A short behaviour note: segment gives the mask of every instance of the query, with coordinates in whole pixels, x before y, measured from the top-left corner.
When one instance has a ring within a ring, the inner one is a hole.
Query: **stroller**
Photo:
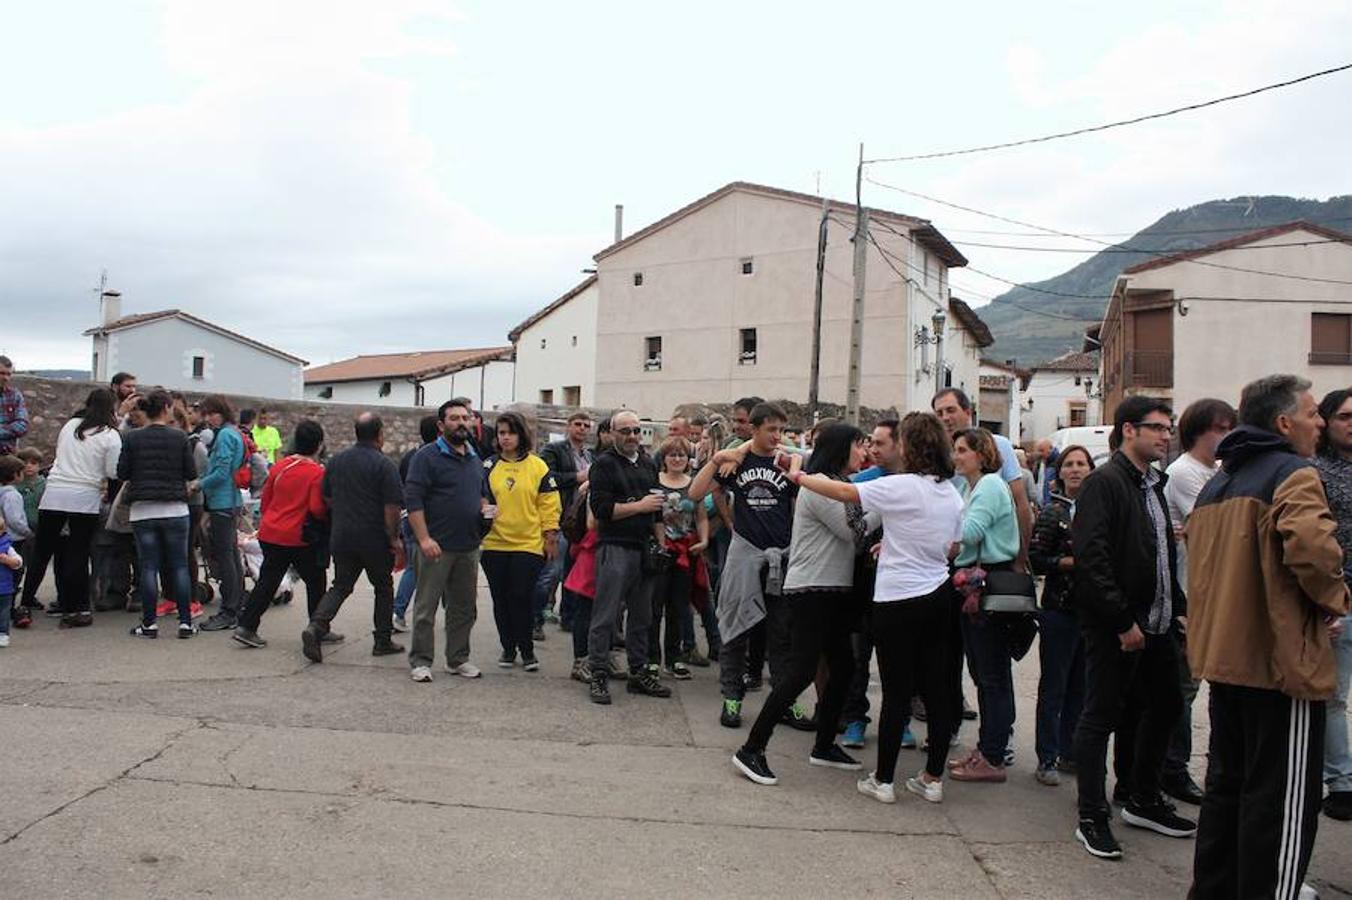
[[[263,552],[256,532],[253,528],[250,517],[246,516],[240,519],[237,528],[237,543],[243,562],[243,571],[246,582],[251,582],[256,586],[263,562]],[[298,576],[294,569],[289,569],[284,575],[272,599],[272,605],[276,606],[290,603],[293,598],[293,587]]]

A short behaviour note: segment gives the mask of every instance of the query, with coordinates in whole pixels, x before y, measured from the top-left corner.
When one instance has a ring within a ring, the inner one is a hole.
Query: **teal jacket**
[[[216,431],[211,447],[206,470],[198,483],[203,495],[205,508],[209,511],[232,511],[240,505],[240,492],[234,481],[235,473],[244,462],[245,446],[239,431],[234,425],[226,425]]]
[[[974,489],[963,479],[959,488],[966,505],[963,523],[962,549],[954,563],[959,567],[1011,562],[1018,556],[1020,549],[1020,532],[1011,491],[999,473],[989,473],[980,479]]]

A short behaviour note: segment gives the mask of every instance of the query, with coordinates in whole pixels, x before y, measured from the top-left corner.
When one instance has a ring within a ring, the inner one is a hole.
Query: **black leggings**
[[[872,625],[882,687],[882,701],[879,722],[878,754],[875,777],[881,783],[893,783],[904,723],[909,716],[911,699],[917,687],[927,709],[928,756],[925,770],[933,777],[942,777],[954,729],[950,663],[953,652],[949,622],[952,607],[956,602],[950,580],[928,595],[904,600],[875,603],[872,612]]]
[[[245,606],[238,619],[238,624],[249,630],[256,630],[263,615],[270,606],[283,578],[290,567],[295,567],[306,587],[308,615],[312,618],[326,590],[327,570],[320,567],[319,552],[313,546],[285,546],[259,541],[264,555],[258,578]]]
[[[90,610],[90,548],[98,523],[98,515],[49,510],[42,510],[38,522],[36,541],[36,558],[30,567],[31,579],[24,586],[24,598],[29,601],[34,598],[49,560],[54,561],[54,572],[58,602],[63,615],[70,615]]]
[[[763,751],[776,725],[801,694],[814,680],[821,657],[825,655],[829,672],[828,682],[817,707],[817,731],[814,750],[826,751],[835,743],[838,722],[853,672],[854,659],[850,638],[850,628],[854,620],[850,591],[810,591],[785,596],[781,601],[790,604],[790,634],[791,646],[786,677],[775,679],[772,690],[753,725],[746,744],[749,749]]]
[[[681,658],[680,647],[683,629],[683,611],[690,606],[691,580],[691,570],[678,567],[672,564],[656,581],[652,596],[652,619],[649,631],[649,661],[656,664],[664,663],[669,668]],[[665,641],[659,641],[663,620],[665,619]]]

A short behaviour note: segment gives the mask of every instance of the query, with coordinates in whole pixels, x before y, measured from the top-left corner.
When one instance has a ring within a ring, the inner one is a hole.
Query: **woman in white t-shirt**
[[[883,535],[875,588],[872,625],[883,689],[877,763],[874,772],[857,784],[860,792],[886,803],[895,802],[894,775],[904,724],[916,686],[929,712],[926,768],[907,781],[907,789],[933,803],[943,800],[942,778],[955,724],[951,720],[954,706],[946,682],[951,655],[960,650],[951,645],[949,621],[954,600],[948,564],[953,545],[961,539],[963,503],[950,481],[954,473],[950,441],[940,421],[930,413],[907,414],[899,426],[903,473],[859,483],[842,482],[819,476],[792,475],[802,488],[840,501],[860,503],[865,512],[876,512],[882,519]]]
[[[99,388],[89,393],[84,407],[61,428],[57,439],[54,463],[47,478],[46,490],[41,500],[35,569],[46,566],[46,559],[54,559],[54,570],[62,627],[81,627],[93,624],[89,603],[89,571],[90,547],[96,528],[108,478],[115,478],[122,440],[117,429],[116,401],[111,389]]]

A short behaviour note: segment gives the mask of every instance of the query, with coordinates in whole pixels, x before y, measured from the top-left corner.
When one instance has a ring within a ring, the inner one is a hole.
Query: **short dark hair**
[[[10,485],[21,476],[25,465],[24,461],[15,456],[9,455],[0,456],[0,485]]]
[[[235,413],[233,408],[226,398],[218,394],[212,394],[203,398],[198,407],[199,414],[203,416],[218,414],[222,416],[227,423],[235,423]]]
[[[863,441],[865,435],[856,427],[846,423],[836,423],[828,426],[820,431],[815,438],[813,451],[807,462],[805,471],[810,474],[822,474],[839,476],[845,473],[853,446]]]
[[[598,434],[604,434],[609,433],[612,429],[612,422],[613,416],[606,416],[598,422],[596,430]]]
[[[930,406],[932,410],[939,400],[948,395],[952,395],[955,401],[962,410],[970,413],[973,408],[970,398],[961,388],[951,387],[947,387],[940,390],[933,395]]]
[[[1248,383],[1242,390],[1238,414],[1240,423],[1274,432],[1277,432],[1276,421],[1279,416],[1292,414],[1297,408],[1300,394],[1311,389],[1311,382],[1307,379],[1291,374],[1275,374]]]
[[[438,407],[438,411],[436,417],[436,421],[440,422],[444,421],[447,410],[454,407],[459,407],[464,409],[468,412],[472,412],[472,408],[467,401],[462,398],[454,398],[443,403]]]
[[[239,425],[246,426],[253,422],[256,418],[257,414],[255,410],[251,408],[241,408],[238,413]]]
[[[383,422],[380,416],[374,413],[364,412],[357,417],[354,424],[355,437],[358,442],[373,442],[381,436],[383,429]]]
[[[172,406],[172,399],[168,392],[158,388],[151,391],[140,399],[137,406],[149,418],[156,419]]]
[[[123,371],[120,371],[113,376],[111,380],[111,385],[115,387],[120,385],[126,381],[136,379],[135,375],[131,373]]]
[[[517,453],[519,458],[523,458],[532,451],[533,443],[531,432],[523,416],[515,411],[505,411],[498,414],[494,429],[494,433],[505,424],[510,432],[518,437],[518,448]]]
[[[293,449],[298,454],[308,456],[315,454],[323,444],[325,435],[322,426],[317,421],[310,419],[302,419],[296,425],[293,437]]]
[[[590,415],[584,410],[577,410],[570,415],[567,420],[568,424],[578,421],[584,421],[591,422],[592,420]]]
[[[1199,439],[1217,425],[1225,425],[1233,429],[1237,419],[1236,411],[1224,400],[1213,398],[1204,398],[1193,402],[1185,409],[1178,422],[1178,428],[1181,445],[1184,452],[1191,450]]]
[[[1114,417],[1114,426],[1110,436],[1110,445],[1115,449],[1120,448],[1124,436],[1123,427],[1128,424],[1137,425],[1149,415],[1157,412],[1172,417],[1173,409],[1165,399],[1151,396],[1138,395],[1125,398],[1117,407]]]
[[[15,455],[21,460],[27,463],[34,463],[41,465],[45,460],[43,453],[36,448],[30,447],[26,447],[18,450]]]
[[[473,410],[473,404],[471,398],[464,396],[453,397],[449,402],[455,405],[459,405],[464,407],[468,410]]]
[[[708,424],[707,419],[702,415],[696,415],[689,418],[687,422],[691,425],[703,428]]]
[[[879,425],[888,428],[901,444],[903,469],[908,473],[933,476],[943,479],[951,479],[955,473],[952,456],[952,444],[945,428],[937,416],[930,412],[909,412],[899,423],[890,419],[879,421]]]
[[[1347,400],[1352,397],[1352,389],[1337,389],[1326,394],[1319,404],[1319,414],[1326,424],[1325,428],[1321,429],[1318,445],[1318,453],[1329,455],[1333,449],[1328,439],[1328,424]]]
[[[777,420],[787,424],[787,416],[781,408],[773,404],[761,401],[749,410],[749,419],[753,427],[759,427],[768,420]]]
[[[419,426],[420,437],[423,444],[427,444],[435,442],[439,436],[439,426],[440,420],[437,415],[426,415],[420,419]]]
[[[967,443],[970,449],[977,453],[981,460],[981,471],[983,475],[999,472],[1002,468],[1002,459],[1000,450],[991,432],[983,428],[971,428],[958,431],[953,437],[954,446],[960,438]]]
[[[875,427],[881,427],[887,429],[891,437],[894,441],[898,440],[900,425],[901,423],[896,418],[884,418],[876,422]]]
[[[755,396],[749,396],[738,399],[732,406],[732,410],[735,411],[740,409],[749,413],[757,406],[765,402],[763,398]]]

